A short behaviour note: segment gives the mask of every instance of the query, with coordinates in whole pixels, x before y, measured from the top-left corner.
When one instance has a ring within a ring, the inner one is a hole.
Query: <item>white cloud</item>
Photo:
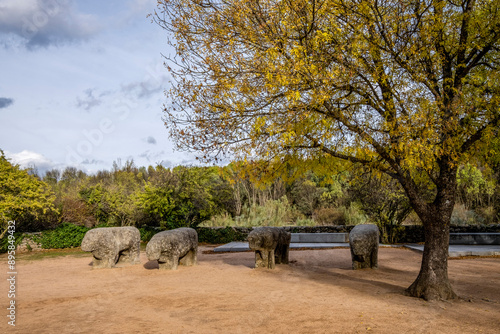
[[[21,39],[27,48],[32,49],[39,47],[46,47],[52,45],[61,45],[70,42],[85,40],[97,33],[102,27],[96,16],[77,12],[71,1],[67,0],[0,0],[0,39],[4,45],[16,45],[11,36],[16,36]]]
[[[5,152],[6,157],[10,160],[11,163],[19,165],[22,168],[32,168],[34,167],[43,175],[46,171],[57,167],[56,164],[44,156],[38,153],[27,150],[24,150],[18,153],[12,153],[8,151]]]

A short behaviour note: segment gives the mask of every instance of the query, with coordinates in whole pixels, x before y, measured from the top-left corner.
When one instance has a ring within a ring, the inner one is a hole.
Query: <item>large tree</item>
[[[455,201],[458,165],[474,152],[487,146],[490,138],[497,135],[500,121],[499,95],[500,0],[167,0],[162,0],[153,19],[170,33],[169,41],[177,53],[167,57],[167,64],[176,80],[170,92],[171,103],[165,108],[165,123],[180,148],[199,152],[202,159],[218,159],[223,154],[279,162],[329,156],[344,159],[387,174],[400,183],[425,228],[425,246],[419,276],[407,290],[410,295],[427,299],[449,299],[457,297],[448,280],[447,265],[450,219]]]

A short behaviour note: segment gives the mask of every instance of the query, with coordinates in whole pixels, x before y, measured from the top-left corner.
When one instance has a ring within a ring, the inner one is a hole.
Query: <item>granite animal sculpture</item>
[[[265,268],[274,269],[276,264],[289,264],[289,248],[291,237],[290,233],[279,227],[258,227],[251,231],[248,236],[249,248],[255,252],[255,268],[263,267]]]
[[[168,270],[175,270],[178,268],[178,264],[189,266],[197,264],[198,237],[197,233],[194,229],[185,227],[161,232],[154,235],[148,243],[146,247],[146,252],[147,256],[150,261],[158,260],[159,269]]]
[[[350,253],[351,251],[352,265],[353,269],[371,268],[375,269],[378,268],[378,259],[379,237],[379,230],[376,225],[366,224],[359,225],[356,225],[351,231],[349,235]]]
[[[81,244],[81,250],[88,252],[92,252],[93,258],[93,268],[112,268],[118,263],[124,263],[135,264],[140,262],[139,256],[140,254],[140,232],[136,227],[119,227],[97,228],[89,230],[85,235]]]

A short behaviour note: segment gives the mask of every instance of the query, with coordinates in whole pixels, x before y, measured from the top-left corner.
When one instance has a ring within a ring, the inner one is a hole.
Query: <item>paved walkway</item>
[[[491,256],[496,255],[500,256],[500,245],[449,245],[449,257],[475,256]],[[311,248],[311,249],[332,248],[349,248],[349,243],[290,243],[290,249]],[[215,248],[213,252],[235,252],[250,251],[248,244],[248,242],[232,242]],[[379,245],[382,247],[405,247],[416,251],[423,252],[424,245],[412,244],[400,246],[384,245]]]
[[[477,256],[493,256],[495,255],[500,256],[500,245],[449,245],[449,257]],[[424,245],[405,245],[405,247],[421,252],[423,252]]]

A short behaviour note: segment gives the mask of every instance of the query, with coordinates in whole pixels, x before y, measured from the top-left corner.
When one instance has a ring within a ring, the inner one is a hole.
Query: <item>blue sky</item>
[[[194,155],[183,152],[174,152],[162,119],[162,107],[166,100],[163,91],[169,87],[170,77],[163,65],[162,53],[167,55],[173,52],[166,43],[167,33],[146,17],[156,9],[156,0],[0,0],[0,147],[11,160],[23,167],[36,166],[40,173],[52,168],[62,169],[72,165],[88,172],[111,168],[114,161],[133,159],[137,166],[162,164],[166,166],[195,163]]]

